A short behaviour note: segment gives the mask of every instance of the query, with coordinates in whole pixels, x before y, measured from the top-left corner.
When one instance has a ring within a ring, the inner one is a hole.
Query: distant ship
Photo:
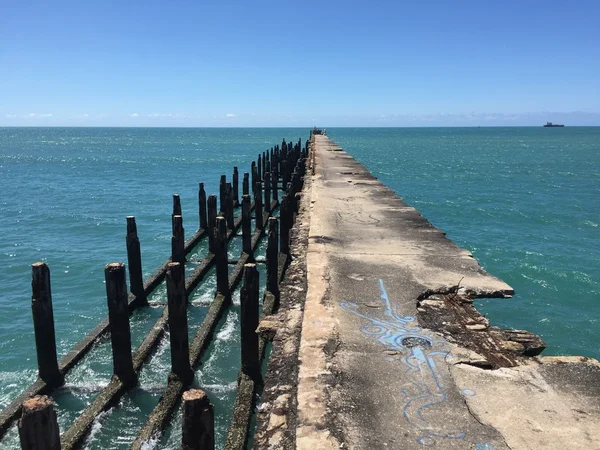
[[[552,122],[548,122],[542,127],[564,127],[564,125],[562,124],[553,124]]]

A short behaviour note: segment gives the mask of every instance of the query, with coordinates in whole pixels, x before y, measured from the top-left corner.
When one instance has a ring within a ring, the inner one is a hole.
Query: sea
[[[220,174],[231,176],[233,165],[248,173],[251,159],[282,140],[308,139],[309,128],[0,128],[0,385],[0,410],[36,379],[36,360],[31,313],[31,263],[44,260],[50,269],[59,359],[107,314],[104,264],[126,260],[126,215],[136,216],[145,276],[153,272],[170,254],[172,194],[180,194],[187,238],[198,228],[198,182],[204,182],[208,194],[217,194]],[[543,128],[539,127],[463,128],[330,128],[327,134],[457,244],[471,251],[484,269],[511,285],[517,293],[510,299],[479,299],[475,305],[497,326],[528,330],[541,336],[548,345],[544,355],[578,355],[600,358],[600,127]],[[140,386],[125,395],[119,406],[108,411],[95,422],[84,449],[127,449],[160,397],[170,365],[167,335],[140,374]],[[214,339],[195,375],[215,406],[218,449],[223,447],[235,397],[239,358],[239,294],[235,294],[233,306],[220,323]],[[103,340],[66,376],[66,385],[54,393],[60,428],[64,431],[110,380],[112,363],[109,340]],[[205,315],[215,290],[213,272],[192,297],[189,318],[191,336]],[[156,306],[135,311],[131,319],[133,347],[137,346],[162,311]],[[163,435],[148,444],[148,448],[180,448],[180,415]],[[20,448],[14,426],[0,442],[1,449]],[[151,302],[165,302],[164,287],[153,295]],[[230,256],[238,256],[241,246],[237,242],[230,246]],[[207,253],[202,244],[191,258],[197,260]]]

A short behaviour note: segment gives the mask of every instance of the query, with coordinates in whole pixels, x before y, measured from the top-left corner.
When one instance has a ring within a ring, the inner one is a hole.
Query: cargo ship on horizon
[[[552,122],[548,122],[542,127],[564,127],[564,125],[562,124],[553,124]]]

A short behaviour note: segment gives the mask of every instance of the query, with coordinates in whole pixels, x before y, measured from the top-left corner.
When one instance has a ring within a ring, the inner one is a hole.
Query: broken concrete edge
[[[305,176],[299,213],[291,230],[291,242],[290,246],[291,256],[287,261],[280,256],[280,269],[284,263],[288,265],[280,285],[280,304],[276,313],[268,317],[264,316],[259,324],[258,331],[264,339],[272,339],[272,347],[268,362],[260,404],[257,409],[257,422],[253,448],[257,449],[295,449],[297,404],[298,360],[304,304],[306,299],[306,254],[308,246],[308,229],[310,214],[310,201],[311,183],[310,176]]]

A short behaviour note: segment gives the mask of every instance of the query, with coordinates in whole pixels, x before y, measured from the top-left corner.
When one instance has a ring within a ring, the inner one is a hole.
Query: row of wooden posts
[[[258,328],[259,316],[259,275],[253,255],[252,212],[254,208],[255,226],[260,237],[265,227],[265,212],[269,213],[272,205],[280,204],[279,217],[268,217],[268,242],[266,260],[267,271],[266,290],[279,301],[279,254],[289,256],[290,232],[298,207],[299,193],[302,188],[308,147],[303,149],[300,140],[295,146],[284,141],[281,146],[262,153],[251,165],[251,172],[243,175],[241,203],[238,196],[238,168],[234,167],[232,183],[227,183],[225,175],[221,176],[219,189],[220,211],[217,211],[217,195],[206,196],[203,182],[199,186],[199,230],[191,240],[207,235],[209,251],[216,267],[217,293],[231,300],[228,264],[228,233],[236,229],[234,207],[241,206],[242,253],[248,255],[243,274],[243,284],[240,292],[241,312],[241,372],[257,382],[261,381]],[[129,316],[133,308],[148,304],[148,294],[160,283],[151,280],[144,283],[140,247],[135,219],[131,215],[127,220],[126,238],[130,293],[127,288],[125,263],[106,264],[105,273],[109,327],[113,361],[113,379],[120,383],[123,391],[137,385],[138,378],[132,355]],[[190,358],[187,312],[189,290],[185,275],[186,247],[179,195],[173,195],[171,255],[165,266],[167,294],[168,326],[170,331],[171,369],[169,376],[188,386],[193,382],[194,372]],[[65,369],[58,366],[49,269],[44,262],[32,264],[32,307],[39,376],[49,391],[64,384]],[[45,395],[35,395],[21,404],[21,417],[18,424],[21,448],[26,450],[59,449],[61,445],[56,415],[50,399]],[[183,394],[183,426],[182,449],[214,448],[214,411],[205,392],[192,388]],[[280,189],[285,191],[280,203],[277,195]],[[249,191],[252,185],[254,201],[252,205]]]

